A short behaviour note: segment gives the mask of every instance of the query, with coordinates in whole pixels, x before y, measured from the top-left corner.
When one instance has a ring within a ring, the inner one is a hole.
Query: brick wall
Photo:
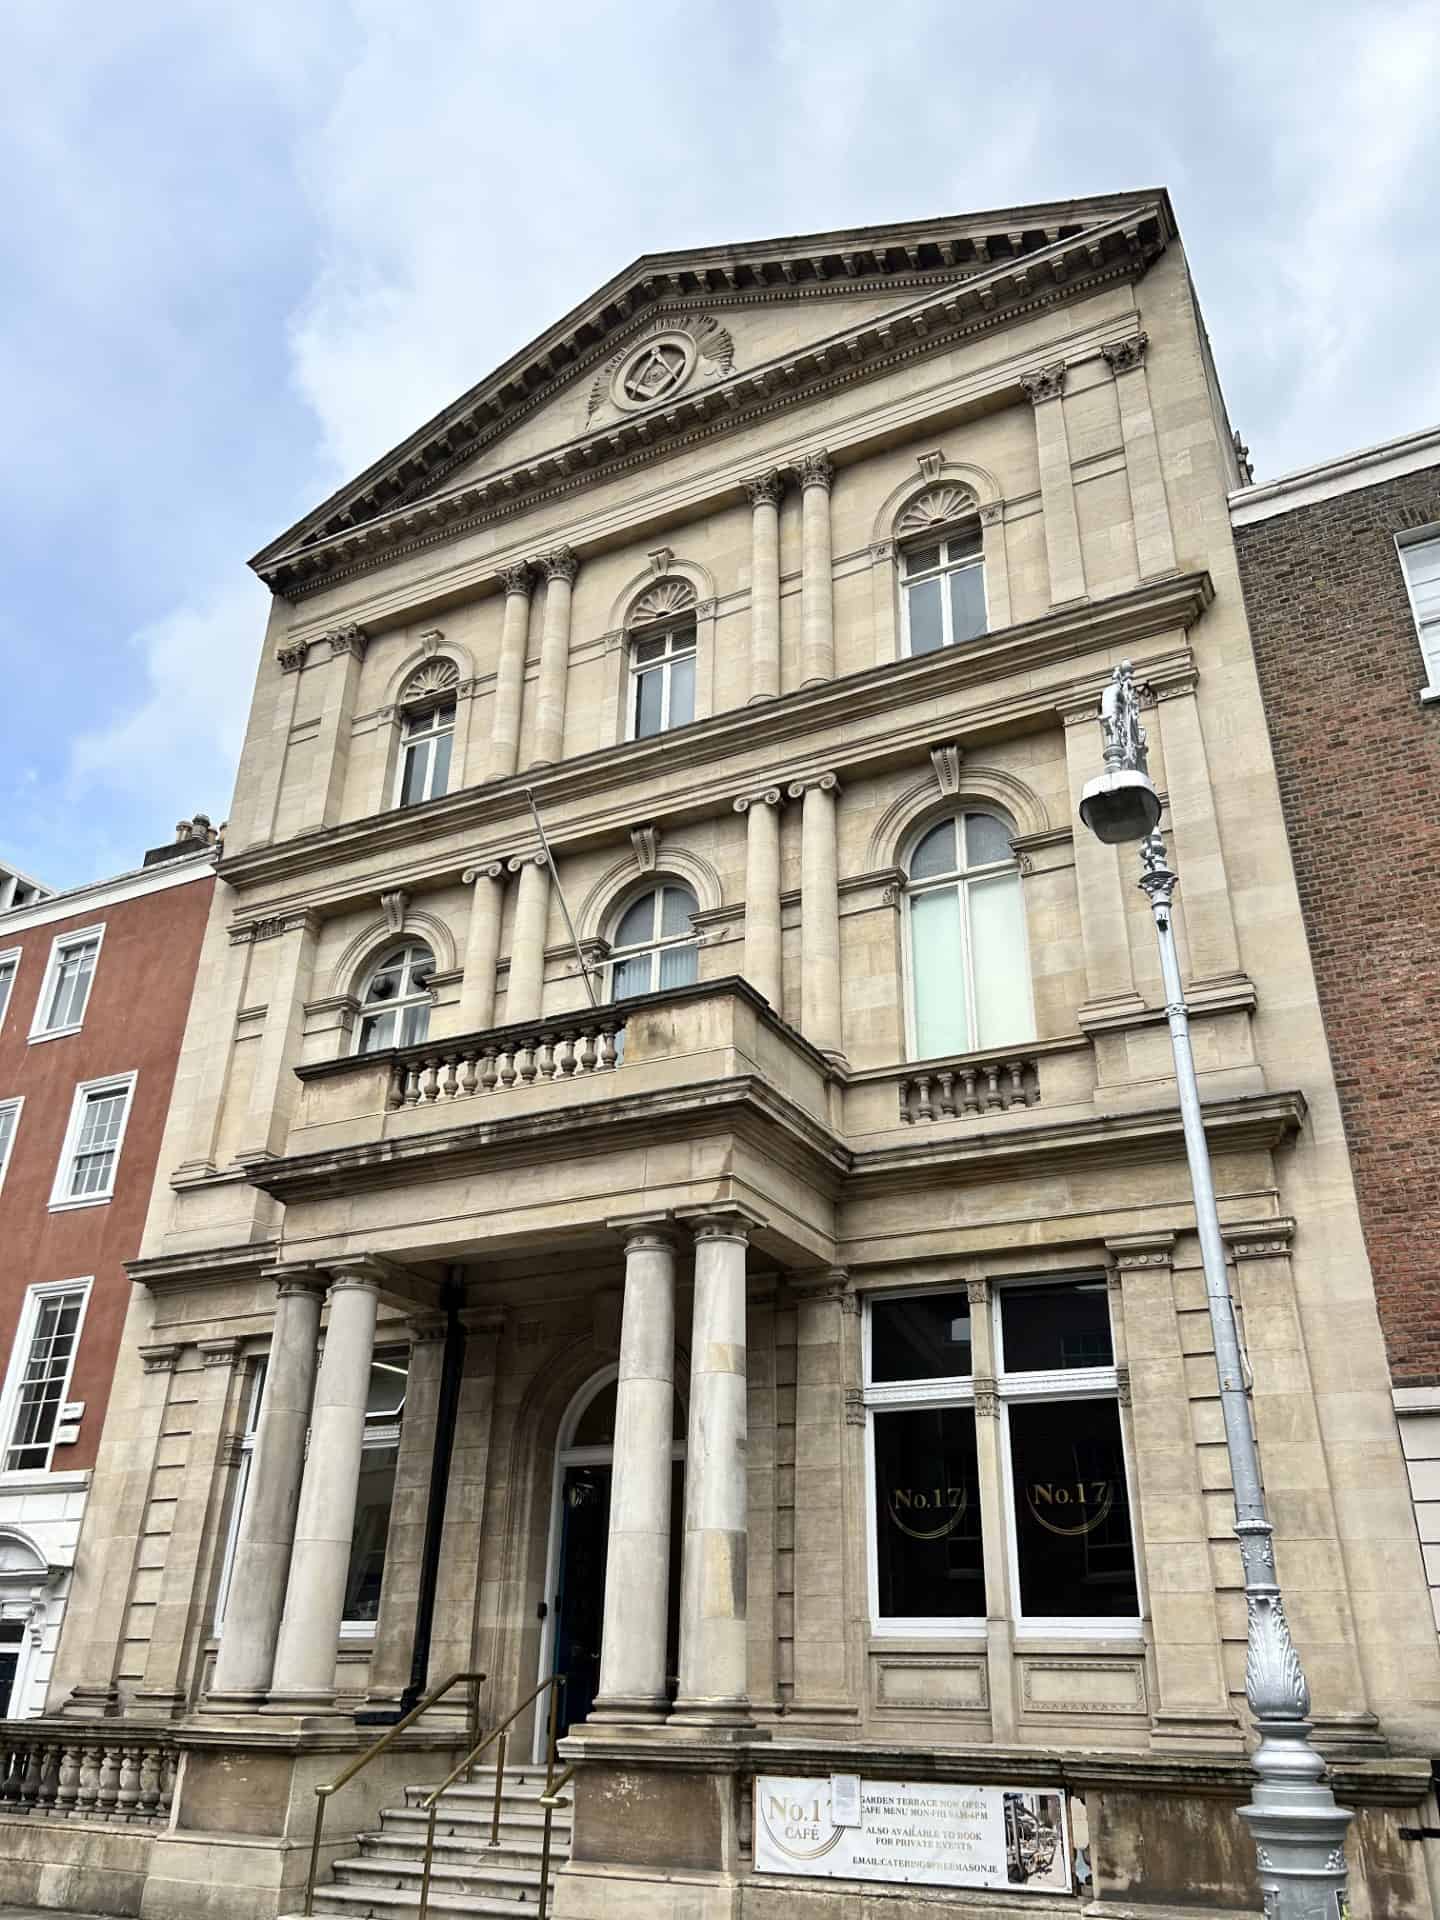
[[[1384,1332],[1396,1386],[1440,1387],[1440,704],[1420,704],[1425,674],[1394,542],[1396,531],[1440,520],[1440,465],[1236,528],[1237,549],[1296,872],[1343,1109]]]

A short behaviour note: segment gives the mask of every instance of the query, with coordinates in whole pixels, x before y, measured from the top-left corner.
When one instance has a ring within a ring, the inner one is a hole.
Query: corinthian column
[[[832,679],[835,671],[833,623],[833,575],[830,506],[833,467],[826,453],[816,452],[804,457],[797,468],[802,491],[802,685],[806,686]]]
[[[778,470],[772,470],[745,483],[752,508],[751,620],[750,633],[750,704],[774,698],[780,693],[779,508],[784,483]]]
[[[836,805],[840,791],[837,775],[829,772],[790,784],[789,797],[802,799],[802,944],[803,948],[801,1032],[820,1050],[837,1057],[843,1056]]]
[[[458,1019],[460,1033],[481,1031],[494,1023],[497,966],[505,881],[505,862],[496,860],[465,870],[461,879],[472,891]]]
[[[562,757],[569,664],[572,588],[579,561],[572,549],[564,545],[543,556],[539,562],[547,582],[543,619],[540,663],[536,694],[535,723],[529,764],[533,766],[554,763]]]
[[[550,871],[547,856],[541,851],[510,860],[510,870],[520,875],[511,939],[511,951],[506,1007],[506,1022],[538,1019],[543,1011],[544,953],[549,907]]]
[[[518,764],[522,696],[529,626],[530,600],[535,576],[528,562],[506,568],[499,576],[504,589],[505,602],[493,706],[487,779],[495,780],[515,774]]]
[[[777,1014],[783,1014],[780,840],[779,813],[782,802],[781,788],[771,787],[758,794],[736,798],[733,809],[746,817],[747,832],[743,973]]]

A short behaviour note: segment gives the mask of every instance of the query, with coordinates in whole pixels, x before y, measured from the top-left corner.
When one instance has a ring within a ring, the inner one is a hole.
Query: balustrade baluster
[[[476,1057],[473,1049],[467,1049],[460,1057],[460,1072],[458,1078],[458,1091],[460,1095],[469,1097],[474,1094],[477,1086]]]
[[[977,1074],[973,1068],[961,1069],[961,1078],[963,1109],[967,1113],[980,1111],[980,1104],[977,1095]]]
[[[942,1070],[938,1077],[938,1101],[939,1111],[942,1116],[953,1116],[957,1110],[954,1095],[954,1086],[955,1076],[952,1070]]]
[[[126,1744],[120,1751],[119,1781],[116,1800],[116,1814],[122,1817],[131,1817],[139,1800],[140,1780],[140,1751],[134,1744]]]
[[[914,1117],[911,1111],[910,1104],[911,1081],[907,1078],[902,1078],[898,1084],[899,1116],[902,1123],[913,1124]]]
[[[497,1082],[497,1048],[492,1045],[486,1045],[482,1050],[480,1062],[480,1083],[485,1092],[492,1092]]]
[[[620,1029],[617,1023],[610,1022],[601,1027],[600,1034],[601,1066],[607,1070],[613,1070],[617,1063],[617,1037]]]
[[[577,1071],[585,1073],[594,1072],[596,1064],[596,1056],[593,1033],[587,1029],[579,1035],[577,1046]]]
[[[548,1035],[542,1035],[538,1043],[537,1062],[537,1074],[546,1081],[556,1078],[556,1065],[554,1044]]]
[[[47,1743],[43,1751],[42,1758],[38,1804],[40,1810],[48,1812],[54,1808],[57,1793],[61,1756],[61,1746],[57,1743]]]
[[[120,1768],[120,1749],[113,1744],[102,1747],[96,1796],[96,1813],[104,1815],[110,1815],[115,1809],[119,1786]]]
[[[1026,1104],[1026,1099],[1023,1082],[1024,1064],[1022,1060],[1012,1060],[1005,1063],[1005,1071],[1010,1075],[1010,1084],[1007,1092],[1006,1103],[1008,1107],[1022,1106]]]
[[[409,1107],[417,1105],[420,1099],[420,1069],[414,1062],[404,1068],[405,1080],[402,1104]]]
[[[989,1063],[985,1069],[986,1077],[986,1089],[985,1106],[990,1109],[1002,1107],[1003,1101],[999,1085],[1000,1069],[995,1063]]]
[[[81,1752],[79,1770],[79,1783],[74,1811],[80,1815],[87,1815],[94,1811],[98,1793],[100,1770],[100,1749],[86,1743]]]
[[[931,1082],[929,1075],[922,1075],[917,1077],[915,1084],[917,1092],[917,1118],[930,1121],[934,1116],[930,1098]]]
[[[41,1752],[39,1744],[28,1740],[24,1750],[23,1770],[20,1787],[20,1810],[27,1813],[32,1810],[38,1797],[40,1780]]]
[[[535,1049],[536,1042],[526,1037],[517,1048],[517,1075],[522,1084],[530,1084],[536,1077]]]
[[[420,1101],[425,1104],[433,1103],[438,1097],[438,1060],[432,1056],[421,1063],[419,1079]]]
[[[498,1075],[500,1085],[507,1088],[515,1084],[516,1078],[515,1056],[508,1046],[502,1046],[499,1056]]]
[[[18,1779],[16,1768],[21,1757],[20,1751],[7,1740],[0,1750],[0,1807],[11,1808],[18,1799]]]
[[[177,1765],[177,1755],[172,1748],[166,1747],[161,1753],[159,1801],[156,1816],[163,1818],[169,1814],[173,1798]]]
[[[146,1744],[140,1760],[138,1804],[136,1810],[138,1817],[146,1819],[153,1817],[158,1805],[160,1790],[160,1753],[157,1747]]]
[[[58,1813],[67,1813],[74,1808],[79,1785],[80,1749],[71,1743],[62,1749],[57,1781],[55,1808]]]
[[[572,1030],[567,1030],[559,1036],[557,1043],[557,1058],[561,1075],[569,1076],[575,1072],[577,1064],[577,1034]]]

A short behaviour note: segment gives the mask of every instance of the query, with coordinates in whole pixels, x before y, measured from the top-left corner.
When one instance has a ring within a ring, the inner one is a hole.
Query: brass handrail
[[[552,1819],[554,1812],[560,1804],[559,1797],[562,1790],[572,1779],[576,1770],[572,1764],[557,1778],[553,1777],[554,1751],[552,1747],[547,1768],[547,1780],[545,1792],[540,1796],[540,1803],[544,1809],[541,1869],[541,1879],[537,1920],[546,1920],[548,1909]]]
[[[428,1815],[418,1916],[418,1920],[428,1920],[428,1905],[432,1873],[434,1836],[440,1800],[462,1773],[470,1780],[475,1762],[492,1743],[499,1742],[493,1798],[489,1846],[498,1847],[502,1797],[510,1729],[519,1716],[547,1689],[552,1689],[548,1713],[546,1793],[553,1791],[560,1695],[568,1676],[556,1673],[546,1678],[470,1751],[439,1786],[435,1788],[421,1806]],[[546,1808],[543,1859],[548,1867],[549,1833],[552,1809]],[[542,1872],[540,1916],[543,1920],[546,1904],[546,1886]]]
[[[467,1728],[469,1740],[473,1743],[478,1729],[479,1687],[487,1677],[481,1672],[459,1672],[451,1675],[350,1763],[333,1782],[315,1787],[317,1806],[303,1910],[304,1916],[311,1916],[325,1813],[329,1798],[358,1774],[398,1736],[455,1686],[467,1684]]]

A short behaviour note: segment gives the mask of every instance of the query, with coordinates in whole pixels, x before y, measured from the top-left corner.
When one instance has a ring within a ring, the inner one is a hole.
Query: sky
[[[1233,419],[1250,446],[1258,479],[1440,421],[1440,253],[1432,242],[1440,165],[1440,11],[1431,0],[1188,0],[1129,9],[951,0],[623,0],[531,0],[48,0],[8,10],[0,92],[0,421],[0,857],[57,889],[128,869],[196,809],[224,818],[263,632],[267,599],[245,562],[267,541],[640,253],[1162,185],[1171,189]]]

